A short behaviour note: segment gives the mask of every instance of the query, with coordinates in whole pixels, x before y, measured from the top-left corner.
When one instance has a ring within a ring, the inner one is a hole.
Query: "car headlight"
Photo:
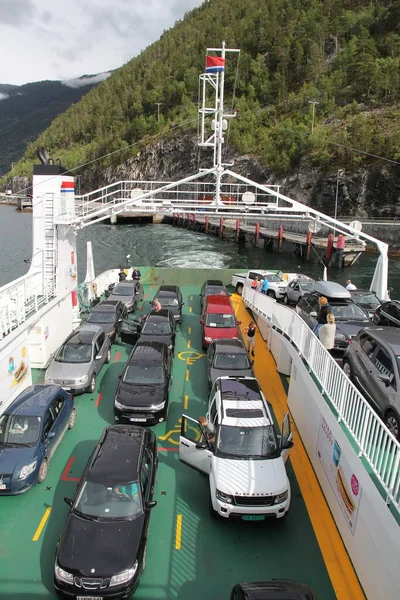
[[[203,339],[207,342],[212,342],[212,338],[210,337],[206,337]]]
[[[335,335],[335,339],[340,340],[348,341],[346,340],[348,340],[348,336],[342,333],[336,333]]]
[[[156,411],[161,410],[165,407],[166,402],[164,401],[158,404],[152,405],[148,408],[152,411]]]
[[[126,407],[115,399],[114,402],[114,404],[117,409],[124,410]]]
[[[129,582],[134,576],[137,570],[138,566],[138,561],[135,561],[135,562],[132,568],[124,571],[116,575],[111,577],[110,584],[108,585],[112,586],[119,585]]]
[[[274,504],[279,504],[286,501],[287,500],[289,491],[287,489],[286,491],[280,494],[275,496],[274,500]]]
[[[36,460],[31,463],[30,464],[23,467],[22,468],[19,475],[19,479],[23,480],[27,478],[31,473],[33,473],[36,467],[37,463],[37,461]]]
[[[89,377],[87,376],[89,375],[84,375],[86,376],[83,376],[77,379],[76,382],[78,384],[82,384],[87,382]]]
[[[225,493],[217,489],[216,491],[216,495],[217,499],[223,502],[230,503],[228,504],[233,504],[233,496]]]
[[[111,338],[115,333],[115,329],[113,330],[112,331],[108,333],[108,337]]]
[[[60,567],[56,564],[55,567],[55,577],[59,580],[72,585],[73,583],[73,574],[66,571]]]

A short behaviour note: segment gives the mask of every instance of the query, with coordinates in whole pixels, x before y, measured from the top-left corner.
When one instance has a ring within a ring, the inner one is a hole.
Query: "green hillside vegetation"
[[[239,116],[230,122],[229,143],[240,153],[253,155],[263,164],[279,173],[287,173],[305,159],[315,166],[328,167],[369,162],[374,158],[345,149],[350,147],[395,159],[400,157],[400,2],[393,0],[375,1],[351,0],[211,0],[188,14],[157,41],[57,118],[35,143],[30,143],[14,174],[30,174],[37,145],[48,147],[51,156],[59,158],[66,167],[73,168],[117,150],[121,151],[99,161],[101,166],[120,163],[138,152],[137,142],[149,143],[150,136],[175,134],[177,123],[182,126],[180,130],[197,132],[198,75],[204,70],[206,46],[220,46],[223,39],[228,47],[241,49],[239,65],[235,54],[227,55],[225,107],[231,109],[234,88],[235,92],[234,108],[239,110]],[[311,106],[308,101],[316,101],[314,132],[311,136]],[[156,102],[162,102],[158,122]]]

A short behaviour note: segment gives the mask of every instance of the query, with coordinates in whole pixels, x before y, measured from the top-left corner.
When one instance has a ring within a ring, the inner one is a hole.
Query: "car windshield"
[[[249,459],[250,458],[275,458],[279,449],[274,429],[272,425],[253,427],[242,427],[222,425],[219,429],[216,446],[216,455],[229,457]]]
[[[171,296],[159,296],[159,300],[163,308],[164,307],[175,307],[179,305],[179,302],[177,297]]]
[[[73,511],[84,517],[102,520],[108,520],[121,519],[126,520],[134,517],[142,512],[138,481],[109,486],[104,483],[100,483],[87,480],[83,485],[74,506]]]
[[[115,318],[115,313],[110,312],[106,312],[96,311],[97,312],[92,312],[89,316],[87,322],[92,323],[110,324],[115,322],[116,316]]]
[[[140,384],[144,385],[155,384],[160,384],[164,383],[164,372],[162,366],[157,364],[136,364],[134,365],[128,365],[123,377],[123,382],[131,384]]]
[[[214,360],[213,367],[217,369],[242,370],[249,369],[250,367],[249,361],[247,355],[244,353],[227,353],[216,353]]]
[[[34,446],[37,442],[39,437],[41,426],[41,417],[37,416],[14,415],[4,414],[0,417],[0,446],[7,446],[11,447],[18,446]]]
[[[91,361],[92,355],[92,344],[78,344],[66,343],[61,347],[56,355],[55,360],[56,362],[67,363],[87,363]]]
[[[354,295],[354,298],[355,302],[356,302],[362,306],[366,305],[365,306],[369,305],[378,306],[381,304],[377,297],[373,294],[367,294],[363,295]]]
[[[312,283],[308,283],[300,282],[301,284],[301,289],[304,291],[311,291],[313,288],[314,284]]]
[[[336,320],[367,320],[367,317],[363,310],[355,303],[345,303],[343,304],[330,304],[332,314],[334,315]]]
[[[169,335],[172,333],[170,323],[167,321],[146,321],[142,329],[142,334],[147,335]]]
[[[134,293],[134,287],[132,286],[116,286],[112,291],[111,295],[120,296],[132,296]]]
[[[212,314],[208,313],[206,317],[205,325],[209,327],[222,328],[232,328],[236,326],[236,322],[234,316],[230,314]]]
[[[212,295],[226,295],[226,291],[223,287],[219,286],[211,286],[206,288],[204,294],[205,296]]]
[[[266,279],[270,282],[282,282],[283,280],[282,278],[277,275],[273,274],[265,274],[264,277],[264,279]]]

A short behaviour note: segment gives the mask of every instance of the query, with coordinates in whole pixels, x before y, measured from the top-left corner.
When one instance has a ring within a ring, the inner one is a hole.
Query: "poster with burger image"
[[[329,426],[325,419],[321,416],[320,426],[317,444],[317,454],[348,525],[354,536],[356,526],[360,501],[362,493],[362,489],[356,476],[343,453]]]
[[[16,344],[0,361],[0,390],[1,398],[7,398],[20,386],[25,382],[25,386],[30,384],[30,376],[29,361],[26,341]]]

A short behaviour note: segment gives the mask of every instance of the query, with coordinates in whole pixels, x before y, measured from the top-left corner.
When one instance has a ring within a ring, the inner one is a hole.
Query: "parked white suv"
[[[189,466],[209,475],[211,512],[225,518],[239,518],[243,520],[263,520],[268,516],[283,517],[289,509],[291,496],[290,484],[286,471],[285,464],[293,443],[288,413],[282,422],[282,434],[276,427],[271,405],[265,399],[256,379],[251,377],[223,377],[216,380],[210,393],[207,419],[209,424],[205,430],[198,421],[186,415],[182,416],[180,443],[180,460]]]

